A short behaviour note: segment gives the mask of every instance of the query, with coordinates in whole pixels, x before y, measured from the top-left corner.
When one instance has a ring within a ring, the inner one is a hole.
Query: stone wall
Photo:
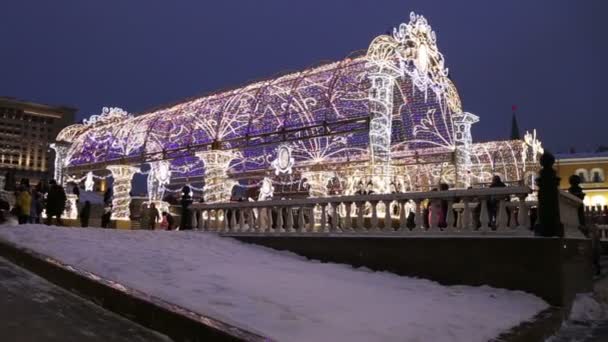
[[[526,291],[537,295],[553,305],[569,307],[575,293],[590,291],[592,275],[591,264],[591,246],[589,240],[529,237],[505,237],[501,238],[485,237],[425,237],[421,238],[377,237],[251,236],[234,234],[228,235],[244,242],[257,244],[280,250],[287,250],[306,257],[322,261],[349,264],[355,267],[365,267],[378,271],[389,271],[400,275],[426,278],[450,285],[489,285],[495,287]]]

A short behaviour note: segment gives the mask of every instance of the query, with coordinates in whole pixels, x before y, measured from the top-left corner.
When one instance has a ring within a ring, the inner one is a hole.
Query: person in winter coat
[[[167,212],[163,211],[165,212],[162,212],[162,219],[160,224],[160,228],[164,230],[173,230],[174,222],[172,215]]]
[[[155,228],[156,222],[160,221],[160,216],[158,210],[155,205],[154,203],[150,203],[150,205],[148,209],[148,216],[147,214],[148,220],[148,224],[149,226],[144,228],[146,228],[152,230],[156,229]]]
[[[30,217],[29,222],[35,224],[39,224],[40,222],[41,214],[43,210],[42,195],[41,193],[36,191],[37,190],[33,190],[32,193],[32,199],[30,211]]]
[[[182,189],[182,197],[180,202],[181,206],[181,215],[180,230],[192,230],[192,222],[190,210],[190,206],[193,202],[190,187],[184,186]]]
[[[104,228],[108,228],[109,225],[111,220],[112,208],[112,204],[110,203],[108,203],[104,205],[104,211],[101,218],[101,227]]]
[[[53,217],[55,217],[57,225],[62,225],[61,216],[65,208],[67,198],[64,189],[55,182],[55,180],[50,180],[50,188],[47,197],[46,209],[47,217],[47,225],[51,224]]]
[[[17,196],[16,203],[18,220],[19,224],[25,224],[29,222],[31,206],[32,199],[28,189],[23,186],[22,185],[21,190]]]
[[[84,204],[79,216],[80,217],[81,227],[88,227],[90,215],[91,206],[90,201],[86,200]]]

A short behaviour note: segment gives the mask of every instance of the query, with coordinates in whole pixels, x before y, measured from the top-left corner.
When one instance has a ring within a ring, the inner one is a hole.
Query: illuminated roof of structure
[[[399,151],[426,148],[444,148],[449,151],[454,145],[451,114],[462,111],[456,88],[448,78],[443,59],[437,48],[435,35],[422,16],[413,15],[409,24],[404,24],[391,36],[381,35],[372,42],[366,55],[346,59],[244,86],[244,87],[197,98],[137,116],[132,116],[117,108],[106,108],[103,113],[84,123],[67,127],[56,139],[72,143],[66,164],[70,168],[100,166],[116,163],[142,163],[163,159],[171,160],[172,170],[201,174],[203,167],[194,156],[194,152],[213,148],[239,151],[241,158],[231,165],[236,171],[268,168],[269,158],[278,143],[290,143],[297,162],[319,163],[331,159],[369,159],[370,75],[382,62],[400,74],[396,78],[393,99],[391,134],[391,148]],[[412,40],[419,50],[411,50]]]

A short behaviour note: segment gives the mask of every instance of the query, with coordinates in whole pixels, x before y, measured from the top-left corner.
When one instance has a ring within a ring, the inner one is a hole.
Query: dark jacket
[[[90,215],[90,211],[91,207],[90,203],[87,201],[83,206],[80,213],[80,218],[81,226],[85,227],[88,226],[89,219]]]
[[[64,190],[60,185],[54,184],[49,190],[47,197],[47,201],[46,205],[47,213],[50,215],[60,215],[65,210],[66,202],[67,198]]]

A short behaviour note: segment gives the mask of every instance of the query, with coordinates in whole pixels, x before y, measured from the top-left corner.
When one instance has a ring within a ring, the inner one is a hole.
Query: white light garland
[[[106,167],[112,174],[114,181],[113,185],[112,214],[112,218],[116,220],[130,220],[130,209],[129,207],[131,200],[130,192],[132,187],[131,182],[134,174],[140,172],[139,168],[127,165],[112,165]]]

